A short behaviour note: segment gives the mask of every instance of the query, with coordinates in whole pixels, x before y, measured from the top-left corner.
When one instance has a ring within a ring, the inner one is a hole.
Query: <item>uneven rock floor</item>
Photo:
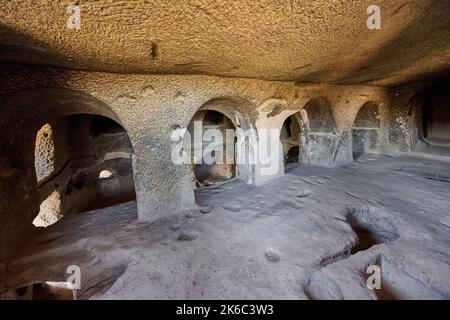
[[[77,265],[81,267],[82,288],[78,293],[78,299],[367,299],[450,298],[450,185],[449,180],[450,164],[427,160],[370,155],[365,155],[351,166],[338,168],[325,168],[303,165],[289,168],[287,175],[263,186],[251,186],[235,181],[216,187],[203,188],[196,193],[199,209],[179,213],[151,224],[136,220],[136,207],[134,202],[64,218],[26,246],[0,276],[0,283],[4,282],[8,288],[18,288],[29,284],[50,281],[65,281],[67,265]],[[369,290],[366,286],[366,267],[372,264],[380,266],[382,273],[382,290]]]

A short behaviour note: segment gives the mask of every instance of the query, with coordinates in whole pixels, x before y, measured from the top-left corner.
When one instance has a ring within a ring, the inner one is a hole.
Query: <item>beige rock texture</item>
[[[52,128],[49,124],[45,124],[38,132],[36,136],[35,159],[36,174],[38,183],[40,182],[52,174],[54,170],[54,162],[55,152],[53,132]]]
[[[291,1],[266,0],[254,1],[155,1],[133,0],[103,1],[76,1],[80,8],[81,30],[67,30],[66,24],[70,16],[67,12],[68,1],[1,0],[0,20],[3,26],[0,37],[3,48],[1,58],[10,61],[90,71],[103,71],[120,73],[201,74],[289,81],[393,86],[429,77],[448,69],[450,26],[448,15],[450,3],[439,0],[418,0],[404,1],[382,0],[375,2],[381,9],[382,21],[381,30],[369,30],[366,25],[368,7],[374,3],[368,0],[330,1],[326,0],[316,1],[303,0]]]

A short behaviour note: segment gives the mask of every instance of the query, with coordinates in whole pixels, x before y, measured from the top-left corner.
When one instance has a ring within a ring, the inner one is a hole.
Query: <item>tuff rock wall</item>
[[[261,144],[267,143],[267,137],[263,137],[265,129],[281,129],[285,118],[295,114],[301,129],[300,163],[329,166],[350,164],[353,160],[352,149],[352,129],[359,110],[367,102],[373,103],[378,109],[377,117],[379,125],[375,152],[386,153],[408,150],[406,138],[408,132],[397,118],[407,117],[407,104],[410,94],[396,96],[390,89],[372,86],[352,86],[268,81],[206,76],[158,75],[140,75],[85,72],[36,67],[12,66],[2,68],[0,75],[0,122],[3,132],[0,138],[0,192],[2,196],[0,207],[1,228],[0,233],[2,259],[10,255],[36,231],[31,223],[38,212],[40,200],[37,191],[38,186],[34,164],[35,139],[37,131],[46,123],[58,124],[64,116],[82,114],[102,115],[116,121],[127,131],[134,150],[133,171],[139,218],[152,221],[169,214],[195,206],[195,201],[189,165],[177,165],[171,162],[172,148],[183,138],[172,135],[174,131],[184,132],[197,110],[215,110],[223,113],[232,121],[236,128],[253,129],[256,135],[247,147],[247,152],[255,152]],[[278,169],[267,175],[267,166],[274,165],[246,164],[238,166],[237,173],[240,178],[250,184],[260,184],[284,174],[283,159],[275,163]],[[279,141],[277,148],[283,149]]]

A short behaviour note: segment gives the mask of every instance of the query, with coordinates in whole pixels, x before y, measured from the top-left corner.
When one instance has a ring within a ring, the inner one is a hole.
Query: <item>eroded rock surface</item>
[[[403,174],[398,168],[419,164],[420,160],[379,156],[377,162],[367,162],[364,155],[360,161],[347,168],[330,168],[319,171],[314,166],[297,166],[284,177],[257,188],[252,188],[238,181],[232,182],[233,188],[220,187],[220,193],[200,191],[197,195],[200,205],[212,208],[210,214],[191,219],[182,214],[165,218],[153,223],[146,223],[136,220],[136,206],[131,203],[78,215],[69,216],[47,229],[47,234],[28,244],[9,264],[1,279],[1,290],[21,288],[37,281],[64,281],[67,265],[78,264],[89,287],[78,292],[79,299],[123,299],[212,298],[243,299],[247,298],[276,299],[448,299],[450,294],[449,237],[448,226],[442,223],[450,213],[448,209],[449,186],[447,182]],[[303,187],[313,191],[305,200],[301,210],[288,205],[271,207],[271,215],[264,213],[275,197],[280,200],[293,199]],[[378,265],[382,271],[382,290],[369,290],[366,286],[368,265]],[[239,211],[227,214],[222,207],[232,200],[247,204]],[[428,166],[440,170],[450,170],[449,164],[429,161]],[[361,245],[365,233],[376,241],[369,246]],[[301,179],[309,181],[328,180],[326,184],[311,185]],[[347,193],[360,195],[357,199]],[[420,198],[410,194],[421,194]]]

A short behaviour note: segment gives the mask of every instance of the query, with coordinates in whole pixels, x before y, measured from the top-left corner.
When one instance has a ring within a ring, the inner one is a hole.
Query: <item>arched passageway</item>
[[[450,151],[450,85],[445,81],[440,81],[427,86],[418,92],[410,101],[408,114],[409,118],[411,150],[436,154],[444,154],[448,155]]]
[[[323,97],[310,98],[303,107],[288,106],[287,102],[283,99],[269,99],[262,104],[260,109],[263,116],[257,120],[259,151],[269,156],[258,166],[258,183],[263,183],[283,175],[288,167],[300,163],[324,166],[331,166],[335,161],[338,145],[337,127],[329,101]]]
[[[304,125],[309,133],[330,133],[334,132],[337,128],[336,124],[331,107],[330,103],[327,99],[320,97],[310,99],[304,107],[301,112],[303,126]]]
[[[419,141],[430,145],[443,146],[450,146],[450,87],[447,83],[436,83],[423,89],[416,94],[411,101],[410,105],[409,116],[410,116],[413,135],[412,140],[413,147]]]
[[[300,146],[301,134],[299,121],[300,113],[295,114],[290,116],[285,120],[281,129],[280,136],[280,140],[282,144],[283,152],[283,160],[284,164],[299,163],[301,158],[300,155]]]
[[[254,160],[255,146],[257,142],[257,134],[254,128],[254,122],[257,116],[253,105],[248,101],[239,97],[218,97],[207,101],[197,109],[183,130],[183,145],[180,151],[175,152],[177,157],[181,156],[186,166],[186,175],[190,176],[194,188],[215,184],[235,177],[250,184],[255,182],[255,165]]]
[[[450,146],[450,103],[449,105],[450,97],[450,87],[446,87],[443,91],[439,92],[432,96],[428,103],[424,105],[423,126],[424,137],[429,143],[439,145],[446,145]]]
[[[57,131],[53,132],[49,123],[45,125],[37,132],[35,152],[35,164],[38,186],[38,193],[41,202],[39,212],[33,222],[35,226],[46,227],[56,222],[65,215],[106,207],[136,199],[131,159],[134,151],[127,133],[118,123],[107,117],[96,115],[79,114],[81,115],[71,115],[57,120]],[[45,174],[45,180],[41,177]]]
[[[135,198],[131,158],[134,151],[127,133],[120,124],[117,115],[104,103],[92,97],[75,91],[58,89],[41,89],[19,92],[3,98],[1,124],[5,129],[4,134],[0,139],[0,149],[3,156],[0,161],[1,171],[10,173],[1,175],[0,190],[5,200],[0,203],[0,217],[3,223],[0,227],[0,258],[13,254],[20,244],[29,238],[42,227],[48,226],[56,222],[65,215],[108,206]]]
[[[327,99],[320,97],[310,99],[300,112],[300,129],[303,137],[300,140],[301,162],[311,164],[329,166],[334,162],[334,156],[337,146],[337,127],[331,107],[331,105]]]
[[[227,180],[236,176],[235,151],[236,134],[234,125],[230,119],[222,113],[214,110],[200,110],[195,114],[190,123],[184,141],[186,148],[190,148],[191,163],[190,166],[194,188],[212,185],[220,181]]]
[[[377,103],[373,102],[366,102],[361,107],[358,112],[352,128],[352,149],[353,159],[356,160],[362,155],[366,153],[376,153],[380,145],[380,128],[381,124],[379,108]]]

